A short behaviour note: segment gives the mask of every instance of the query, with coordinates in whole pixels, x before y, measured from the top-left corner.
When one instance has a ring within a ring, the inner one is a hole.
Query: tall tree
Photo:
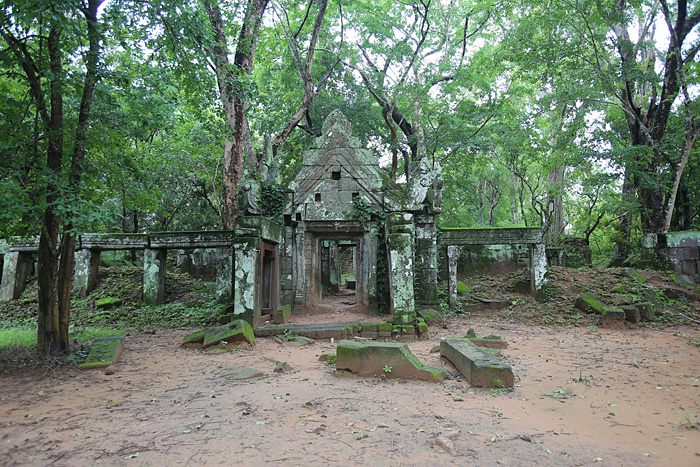
[[[248,103],[248,93],[245,85],[250,79],[258,36],[269,0],[248,0],[243,21],[239,33],[233,60],[229,60],[228,43],[220,6],[216,0],[204,0],[204,4],[214,37],[214,43],[209,52],[214,65],[221,100],[224,108],[227,130],[224,149],[223,186],[222,196],[223,200],[223,223],[225,229],[233,229],[237,226],[238,208],[237,197],[239,184],[244,173],[246,159],[254,160],[254,154],[246,110]]]
[[[41,143],[46,176],[38,258],[39,280],[38,351],[45,353],[64,354],[70,351],[68,333],[76,232],[74,202],[80,191],[93,94],[98,77],[98,61],[100,49],[100,32],[98,28],[97,11],[103,0],[92,0],[61,2],[47,0],[37,2],[9,3],[3,2],[0,12],[0,33],[16,63],[23,84],[27,89],[41,127],[36,129],[46,137]],[[71,129],[65,119],[64,98],[71,95],[66,63],[81,58],[83,62],[84,72],[76,123],[72,135],[73,149],[66,168],[65,153],[65,138]]]
[[[615,51],[619,60],[617,70],[601,45],[609,39],[602,36],[587,22],[592,37],[598,37],[594,43],[598,69],[602,77],[610,82],[611,89],[625,116],[632,145],[636,148],[628,165],[628,179],[636,191],[640,202],[642,227],[645,232],[661,232],[669,229],[678,186],[688,155],[700,130],[700,126],[691,109],[693,100],[688,90],[689,85],[697,81],[697,74],[693,75],[691,83],[689,76],[695,57],[700,49],[700,41],[691,37],[700,22],[700,9],[696,4],[690,12],[687,0],[680,0],[672,10],[666,0],[651,3],[643,2],[639,5],[625,0],[601,5],[601,13],[609,22],[613,34]],[[664,144],[670,116],[679,93],[686,112],[686,140],[681,154],[671,155],[665,151]],[[665,22],[670,38],[668,47],[661,56],[657,56],[657,34]],[[676,168],[673,174],[668,174],[666,168],[671,162]],[[659,5],[662,11],[663,21],[659,17]],[[667,179],[675,180],[670,187]],[[582,13],[583,22],[588,17]]]

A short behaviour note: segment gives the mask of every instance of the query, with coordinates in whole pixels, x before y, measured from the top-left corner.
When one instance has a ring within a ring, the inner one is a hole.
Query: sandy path
[[[317,357],[336,348],[328,339],[300,348],[259,338],[253,351],[209,355],[177,346],[186,331],[160,331],[155,335],[130,335],[116,375],[68,370],[43,378],[36,371],[0,375],[0,457],[3,465],[263,465],[454,465],[700,465],[700,431],[684,428],[681,413],[700,415],[700,349],[690,345],[681,333],[698,334],[698,329],[605,331],[582,328],[561,331],[477,318],[452,323],[449,330],[431,327],[432,340],[409,343],[414,353],[426,364],[452,366],[430,350],[442,336],[462,336],[472,326],[480,336],[493,332],[510,341],[504,357],[516,373],[516,387],[512,392],[502,393],[473,388],[459,378],[436,384],[388,379],[337,378]],[[235,362],[265,371],[265,378],[252,381],[230,381],[221,376],[227,365]],[[435,444],[439,435],[458,431],[452,456]],[[277,375],[264,356],[289,362],[293,371]]]

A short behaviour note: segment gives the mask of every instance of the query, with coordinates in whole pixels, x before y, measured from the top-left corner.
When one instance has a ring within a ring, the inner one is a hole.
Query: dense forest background
[[[404,182],[424,145],[427,157],[443,167],[444,191],[440,226],[544,226],[553,245],[568,237],[582,237],[601,261],[621,263],[636,251],[642,233],[700,228],[700,153],[695,142],[700,129],[698,106],[700,2],[656,0],[406,0],[400,1],[370,0],[198,0],[188,1],[150,0],[2,0],[0,12],[0,237],[41,235],[39,263],[44,265],[40,310],[65,307],[70,274],[75,235],[87,231],[133,232],[232,228],[236,221],[236,192],[243,176],[266,164],[278,173],[262,182],[283,185],[299,170],[302,152],[312,145],[326,116],[336,107],[345,113],[362,143],[374,149],[389,179]]]

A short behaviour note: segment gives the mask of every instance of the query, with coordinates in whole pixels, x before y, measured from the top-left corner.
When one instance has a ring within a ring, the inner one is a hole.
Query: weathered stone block
[[[629,278],[633,279],[635,282],[639,283],[643,283],[647,280],[645,277],[641,275],[637,269],[633,268],[623,268],[622,271],[622,275]]]
[[[2,270],[2,280],[0,284],[0,301],[8,301],[18,299],[24,290],[26,283],[26,278],[30,264],[31,254],[26,252],[18,251],[9,251],[4,257],[4,262]]]
[[[101,337],[94,340],[93,345],[85,361],[79,367],[83,369],[103,368],[116,363],[124,348],[124,340],[123,336],[111,336],[107,337]]]
[[[460,373],[475,387],[488,387],[493,388],[512,387],[514,383],[514,376],[510,366],[500,361],[485,350],[472,343],[466,338],[445,338],[441,340],[440,349],[441,355],[450,360]]]
[[[241,320],[236,320],[226,325],[208,328],[188,335],[183,338],[183,345],[197,344],[201,343],[203,349],[226,342],[228,344],[234,344],[244,342],[254,345],[255,341],[254,331],[248,322]]]
[[[589,293],[582,293],[576,298],[575,303],[575,307],[585,312],[590,313],[602,314],[606,305],[599,301],[596,297]]]
[[[279,308],[276,312],[274,316],[274,322],[277,324],[283,324],[289,321],[291,314],[291,305],[284,305]]]
[[[630,322],[637,323],[641,322],[641,315],[639,310],[637,306],[633,305],[623,305],[619,307],[625,312],[625,319]]]
[[[122,304],[122,300],[110,297],[107,297],[95,300],[95,309],[103,309],[105,310],[115,308]]]
[[[625,318],[625,312],[623,309],[615,307],[605,307],[601,315],[601,321],[603,328],[609,329],[613,329],[624,330],[625,328],[624,322]]]
[[[649,302],[644,302],[633,305],[637,307],[640,313],[640,317],[642,321],[653,321],[655,314],[655,307],[653,303]]]
[[[341,340],[337,347],[337,357],[336,368],[340,370],[348,370],[361,376],[383,376],[392,378],[413,379],[437,382],[445,379],[447,375],[446,370],[424,366],[410,351],[406,344],[396,343],[368,342],[356,342],[348,340]]]
[[[225,370],[222,374],[226,379],[235,380],[242,380],[255,379],[263,377],[264,373],[262,371],[236,364],[231,364],[229,368]]]

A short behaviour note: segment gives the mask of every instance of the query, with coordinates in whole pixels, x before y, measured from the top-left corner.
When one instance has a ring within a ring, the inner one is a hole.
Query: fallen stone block
[[[514,383],[514,376],[510,366],[502,362],[482,348],[474,344],[467,338],[443,338],[440,347],[441,355],[448,359],[474,387],[487,387],[491,388],[512,387]]]
[[[227,379],[234,380],[244,380],[260,378],[264,376],[263,372],[255,369],[246,367],[236,364],[232,364],[228,369],[223,372],[223,376]]]
[[[672,287],[662,287],[661,293],[668,299],[671,300],[682,300],[693,301],[697,300],[696,295],[690,292],[681,289],[677,289]]]
[[[347,340],[343,340],[338,343],[336,367],[339,370],[346,370],[361,376],[382,376],[386,377],[436,382],[444,380],[447,375],[447,371],[443,369],[424,366],[410,351],[407,344],[378,342],[359,342]]]
[[[95,308],[100,309],[107,310],[118,307],[122,305],[122,300],[110,297],[104,297],[106,298],[96,299],[95,302]]]
[[[248,322],[243,320],[236,320],[226,325],[213,327],[198,331],[188,335],[183,338],[183,346],[190,347],[198,347],[201,343],[201,348],[206,349],[212,346],[221,344],[225,342],[228,345],[234,345],[238,343],[245,342],[254,345],[255,341],[254,331]]]
[[[693,289],[697,287],[697,285],[693,279],[689,276],[684,274],[673,274],[671,276],[674,282],[679,285],[685,287]]]
[[[291,371],[291,367],[287,362],[279,361],[275,359],[268,357],[262,357],[266,360],[274,364],[275,366],[274,370],[272,371],[275,373],[281,373]]]
[[[575,303],[575,307],[584,312],[591,313],[602,314],[604,310],[605,306],[603,303],[590,293],[582,293],[576,298]]]
[[[624,322],[625,318],[625,312],[622,308],[614,307],[605,307],[601,316],[602,327],[606,329],[611,329],[624,330],[625,328]]]
[[[630,322],[635,323],[639,323],[641,320],[641,315],[639,310],[637,306],[631,305],[623,305],[619,307],[625,312],[625,319]]]
[[[123,336],[111,336],[107,337],[100,337],[95,339],[92,347],[85,361],[78,367],[82,369],[104,368],[108,367],[116,363],[124,348],[124,340]]]
[[[287,341],[288,345],[296,347],[300,347],[310,345],[316,342],[315,341],[315,340],[308,337],[300,336],[294,336]]]
[[[653,303],[649,302],[641,302],[643,303],[638,303],[634,305],[639,309],[640,315],[641,320],[646,321],[653,321],[654,317],[655,307]]]
[[[637,269],[628,267],[622,269],[622,276],[630,278],[639,283],[644,283],[648,279],[641,275]]]

